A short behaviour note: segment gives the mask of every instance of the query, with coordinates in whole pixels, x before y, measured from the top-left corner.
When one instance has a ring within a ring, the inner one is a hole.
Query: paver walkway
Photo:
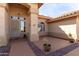
[[[10,54],[8,55],[13,56],[34,56],[35,55],[29,46],[26,40],[16,40],[18,41],[11,42],[11,47]]]

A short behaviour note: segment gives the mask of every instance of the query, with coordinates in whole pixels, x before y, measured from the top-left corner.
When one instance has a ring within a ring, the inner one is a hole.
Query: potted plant
[[[44,50],[45,52],[49,52],[51,49],[51,44],[49,44],[45,43],[44,45],[43,43]]]
[[[69,38],[70,43],[74,43],[75,41],[73,38],[71,33],[69,33],[70,40]]]

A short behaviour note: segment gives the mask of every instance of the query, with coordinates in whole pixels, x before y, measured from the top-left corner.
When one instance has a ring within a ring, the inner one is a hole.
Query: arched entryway
[[[9,5],[8,3],[9,11],[9,30],[10,38],[20,38],[24,37],[27,33],[29,31],[25,31],[29,28],[27,28],[28,26],[28,16],[29,8],[28,8],[21,4],[15,3],[10,3]]]

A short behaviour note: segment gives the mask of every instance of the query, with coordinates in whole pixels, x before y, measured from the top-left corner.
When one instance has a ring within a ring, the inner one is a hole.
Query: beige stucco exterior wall
[[[39,36],[43,36],[48,35],[48,24],[46,23],[46,19],[43,19],[39,18],[39,22],[43,22],[45,25],[45,31],[39,32]]]
[[[8,42],[9,37],[8,33],[9,35],[8,26],[8,12],[6,6],[7,8],[7,4],[5,2],[4,4],[0,4],[0,46],[6,46]]]
[[[77,39],[79,42],[79,14],[76,18],[76,27]]]
[[[72,37],[76,40],[77,39],[76,26],[76,17],[72,17],[72,18],[63,19],[59,21],[58,21],[48,24],[48,29],[49,35],[55,36],[56,37],[68,39],[70,37],[69,34],[70,32],[72,35]]]

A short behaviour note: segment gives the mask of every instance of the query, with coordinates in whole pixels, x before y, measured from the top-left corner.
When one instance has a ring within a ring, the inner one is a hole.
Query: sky
[[[42,5],[39,9],[39,14],[42,15],[53,17],[55,17],[63,14],[69,12],[76,10],[79,10],[79,4],[77,3],[46,3]]]

